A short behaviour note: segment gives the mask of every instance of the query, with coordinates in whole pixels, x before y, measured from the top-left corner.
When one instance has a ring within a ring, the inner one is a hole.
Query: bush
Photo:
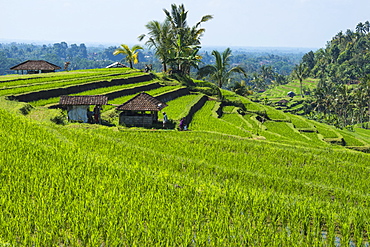
[[[28,115],[33,108],[33,106],[29,104],[26,104],[18,110],[24,115]]]
[[[50,121],[56,124],[61,125],[65,125],[67,123],[67,119],[65,114],[63,113],[65,112],[59,112],[61,113],[55,116],[50,118]]]

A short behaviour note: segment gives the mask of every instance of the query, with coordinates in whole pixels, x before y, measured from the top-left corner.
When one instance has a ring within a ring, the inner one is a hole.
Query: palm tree
[[[228,48],[221,54],[215,50],[212,51],[212,54],[215,58],[215,64],[211,65],[206,65],[206,66],[199,69],[197,75],[198,73],[198,78],[200,78],[204,76],[210,76],[211,80],[213,80],[218,87],[220,88],[224,85],[230,80],[232,72],[233,73],[241,73],[245,75],[247,77],[246,73],[245,73],[244,69],[239,66],[233,67],[229,70],[230,64],[231,51],[230,48]]]
[[[370,22],[368,21],[367,20],[364,24],[364,29],[366,33],[369,33],[370,31]]]
[[[302,97],[304,97],[303,90],[303,81],[306,77],[307,79],[308,70],[307,65],[305,63],[301,63],[298,65],[296,65],[293,71],[293,77],[294,77],[299,80],[300,84],[301,94]]]
[[[190,56],[194,58],[193,54],[198,52],[200,48],[200,39],[206,29],[200,28],[201,24],[213,18],[211,15],[204,15],[201,19],[196,25],[192,27],[188,26],[187,21],[187,17],[188,11],[186,11],[184,5],[182,4],[178,6],[175,4],[171,4],[171,12],[165,9],[163,9],[166,16],[166,21],[170,23],[171,29],[170,28],[171,33],[172,47],[170,50],[170,54],[172,63],[175,69],[183,73],[191,70],[186,66],[190,64],[187,61]]]
[[[213,18],[211,15],[204,15],[199,22],[197,22],[195,26],[191,27],[187,24],[187,19],[188,11],[186,11],[184,5],[182,4],[178,6],[172,3],[170,11],[163,9],[166,17],[165,21],[161,23],[157,21],[152,21],[147,24],[146,27],[149,31],[147,35],[143,34],[138,37],[141,42],[144,38],[148,38],[145,44],[150,48],[155,48],[155,53],[163,63],[163,68],[166,73],[167,69],[167,65],[170,64],[173,69],[182,73],[189,73],[191,67],[197,67],[195,66],[199,61],[200,57],[194,55],[200,50],[200,39],[205,31],[205,29],[200,27],[201,24]]]
[[[366,29],[365,25],[361,22],[356,26],[356,32],[362,36],[363,35],[366,33]]]
[[[271,84],[271,82],[274,76],[274,72],[271,66],[268,66],[262,65],[260,69],[260,74],[263,79],[267,85]]]
[[[127,46],[129,45],[121,44],[119,48],[116,49],[113,53],[113,55],[117,55],[119,54],[126,55],[125,59],[130,65],[131,70],[133,67],[133,63],[136,64],[138,63],[138,51],[136,50],[143,49],[142,47],[138,45],[134,45],[131,49]]]
[[[171,37],[170,32],[171,27],[168,21],[161,23],[157,21],[150,21],[145,27],[149,30],[148,35],[142,34],[138,38],[141,42],[147,35],[148,39],[145,44],[147,45],[149,49],[154,48],[156,56],[162,61],[163,67],[163,71],[166,72],[167,70],[167,65],[169,58],[169,51],[172,45]]]

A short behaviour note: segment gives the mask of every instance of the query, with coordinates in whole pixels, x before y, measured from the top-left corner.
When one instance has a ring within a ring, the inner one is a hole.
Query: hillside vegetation
[[[368,181],[370,158],[369,154],[370,132],[364,129],[342,130],[294,115],[257,103],[228,91],[221,90],[225,101],[217,101],[212,95],[213,89],[206,82],[196,81],[192,93],[168,101],[165,110],[172,121],[176,122],[183,117],[187,117],[190,130],[130,128],[117,125],[117,117],[113,106],[104,107],[103,124],[67,123],[61,110],[47,108],[58,103],[58,96],[27,102],[10,101],[0,98],[0,181],[1,185],[0,202],[0,246],[151,246],[155,245],[184,246],[294,246],[337,245],[341,243],[368,245],[370,206]],[[106,86],[89,91],[82,91],[77,94],[105,94],[134,88],[147,83],[158,83],[159,87],[146,92],[158,98],[165,93],[183,88],[179,82],[158,75],[147,81],[110,86],[103,82],[114,74],[126,74],[122,77],[139,77],[143,74],[135,70],[102,70],[78,71],[73,73],[61,73],[27,76],[0,77],[5,97],[18,96],[16,88],[25,88],[22,94],[37,91],[44,84],[51,90],[63,83],[70,85],[81,82],[76,78],[87,76],[100,80]],[[121,104],[137,93],[109,98],[109,104]]]
[[[296,68],[301,68],[299,75],[306,77],[312,77],[316,78],[318,82],[316,87],[312,90],[311,95],[306,101],[313,107],[310,110],[310,117],[314,119],[340,127],[352,126],[358,124],[364,127],[368,127],[369,118],[370,84],[370,24],[368,20],[364,23],[359,23],[353,31],[349,29],[344,32],[340,31],[327,43],[326,47],[320,49],[315,52],[310,52],[304,55],[301,64]]]

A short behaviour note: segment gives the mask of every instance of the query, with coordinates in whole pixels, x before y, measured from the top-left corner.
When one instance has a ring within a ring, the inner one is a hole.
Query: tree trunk
[[[301,97],[304,98],[303,91],[303,85],[302,81],[304,80],[300,79],[300,85],[301,93]]]

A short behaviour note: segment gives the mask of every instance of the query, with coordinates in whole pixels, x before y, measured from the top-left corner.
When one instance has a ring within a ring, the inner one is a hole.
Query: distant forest
[[[100,47],[88,47],[83,43],[79,45],[75,44],[69,45],[65,42],[46,45],[41,45],[18,43],[0,44],[0,75],[16,73],[8,69],[26,60],[45,60],[64,68],[64,62],[70,62],[69,70],[99,68],[103,68],[116,61],[123,61],[124,55],[113,56],[113,52],[118,48],[114,46],[108,47],[98,46]],[[303,52],[291,53],[279,53],[278,51],[274,54],[263,51],[253,51],[235,50],[231,59],[232,64],[236,64],[242,66],[248,74],[259,73],[261,69],[267,67],[274,72],[286,76],[290,74],[296,64],[300,62],[304,54]],[[136,68],[143,69],[146,64],[152,64],[154,70],[159,73],[162,69],[162,65],[155,56],[153,51],[146,49],[139,51],[139,64],[135,65]],[[200,66],[213,63],[214,58],[209,51],[201,50],[200,54],[202,58]],[[245,80],[249,80],[246,78],[238,78]]]

